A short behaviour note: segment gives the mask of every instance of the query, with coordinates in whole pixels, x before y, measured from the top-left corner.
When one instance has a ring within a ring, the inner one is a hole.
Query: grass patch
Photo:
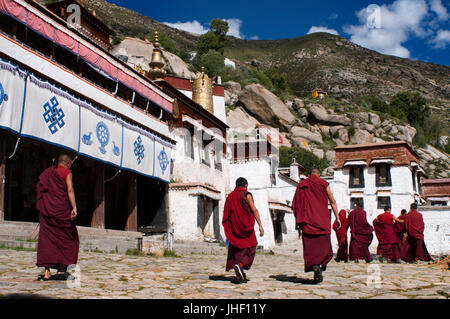
[[[135,248],[128,248],[126,252],[125,253],[126,255],[135,256],[143,256],[142,252],[139,249]]]
[[[0,244],[0,249],[5,249],[19,251],[24,251],[33,252],[37,251],[37,248],[33,248],[19,247],[11,247],[3,245]]]
[[[38,239],[25,239],[27,240],[18,238],[17,237],[16,241],[21,242],[38,242]]]
[[[165,249],[163,256],[166,257],[181,257],[177,255],[175,251],[171,250],[173,251]]]

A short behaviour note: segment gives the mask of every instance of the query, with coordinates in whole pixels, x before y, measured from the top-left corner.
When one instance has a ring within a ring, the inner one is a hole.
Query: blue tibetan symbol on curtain
[[[164,149],[160,152],[160,153],[158,157],[159,162],[161,170],[163,175],[164,173],[167,168],[169,164],[169,162],[167,154]]]
[[[44,110],[43,117],[46,123],[48,123],[48,127],[51,133],[54,134],[65,125],[64,119],[65,115],[62,109],[58,108],[59,104],[58,99],[57,101],[56,97],[52,97],[50,100],[43,105]]]
[[[8,96],[5,92],[1,83],[0,84],[0,108],[3,102],[4,101],[8,101]]]
[[[107,152],[105,148],[108,144],[110,139],[110,135],[109,130],[105,123],[103,122],[99,122],[97,125],[96,130],[96,134],[101,146],[99,149],[102,154],[104,154]]]
[[[143,143],[142,145],[142,140],[140,136],[138,136],[138,137],[134,143],[134,153],[136,157],[138,164],[139,165],[140,165],[145,156],[144,153],[145,149]]]

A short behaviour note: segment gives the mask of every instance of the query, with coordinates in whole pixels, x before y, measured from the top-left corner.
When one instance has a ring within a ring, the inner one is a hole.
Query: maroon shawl
[[[416,210],[411,210],[407,215],[406,213],[405,224],[405,228],[409,236],[413,237],[417,239],[424,239],[424,226],[423,217],[421,213],[420,213]]]
[[[228,195],[225,203],[222,224],[224,228],[227,240],[234,246],[242,249],[257,246],[257,241],[254,229],[255,219],[253,212],[252,212],[247,199],[245,189],[236,187],[234,191]]]
[[[389,213],[385,212],[385,213],[379,215],[374,219],[373,224],[374,230],[380,244],[394,244],[398,242],[397,236],[395,230],[393,220],[393,215]]]
[[[40,227],[37,256],[37,265],[40,267],[47,267],[56,268],[60,265],[71,265],[77,263],[79,244],[79,239],[75,221],[71,219],[71,206],[69,201],[66,182],[57,172],[55,167],[50,167],[43,172],[40,176],[36,188],[37,200],[36,207],[39,212]]]
[[[350,230],[353,238],[359,242],[364,242],[362,243],[370,244],[372,240],[373,227],[367,222],[366,212],[362,208],[357,208],[349,213],[348,220],[349,218]]]
[[[296,219],[296,223],[300,225],[303,232],[313,235],[327,234],[331,234],[331,227],[330,216],[328,208],[328,197],[326,191],[326,189],[329,183],[315,175],[310,175],[309,178],[300,181],[298,185],[294,196],[292,205]]]

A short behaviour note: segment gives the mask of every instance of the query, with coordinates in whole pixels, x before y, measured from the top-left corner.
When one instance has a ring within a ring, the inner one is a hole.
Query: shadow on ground
[[[298,283],[308,285],[315,285],[318,284],[313,281],[315,280],[305,278],[301,278],[293,276],[281,275],[273,275],[269,277],[278,281],[287,282]]]
[[[209,276],[209,279],[213,281],[226,281],[230,282],[234,284],[239,284],[235,276],[231,276],[217,275],[212,275],[214,276]]]

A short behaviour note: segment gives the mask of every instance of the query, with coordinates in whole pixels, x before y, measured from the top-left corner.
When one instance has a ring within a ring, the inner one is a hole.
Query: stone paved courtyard
[[[79,287],[68,287],[65,283],[56,281],[36,281],[42,269],[35,267],[36,252],[0,249],[0,296],[5,297],[16,294],[29,294],[55,298],[84,299],[88,298],[185,299],[321,299],[376,298],[381,299],[404,298],[448,299],[450,292],[450,271],[436,265],[420,264],[390,264],[342,263],[330,262],[322,283],[316,285],[312,283],[312,273],[304,273],[300,250],[293,247],[275,248],[272,252],[258,252],[253,267],[248,273],[250,280],[247,284],[236,284],[234,272],[225,272],[224,267],[226,256],[222,254],[188,254],[176,257],[134,256],[116,254],[80,251],[79,261],[81,282]]]

